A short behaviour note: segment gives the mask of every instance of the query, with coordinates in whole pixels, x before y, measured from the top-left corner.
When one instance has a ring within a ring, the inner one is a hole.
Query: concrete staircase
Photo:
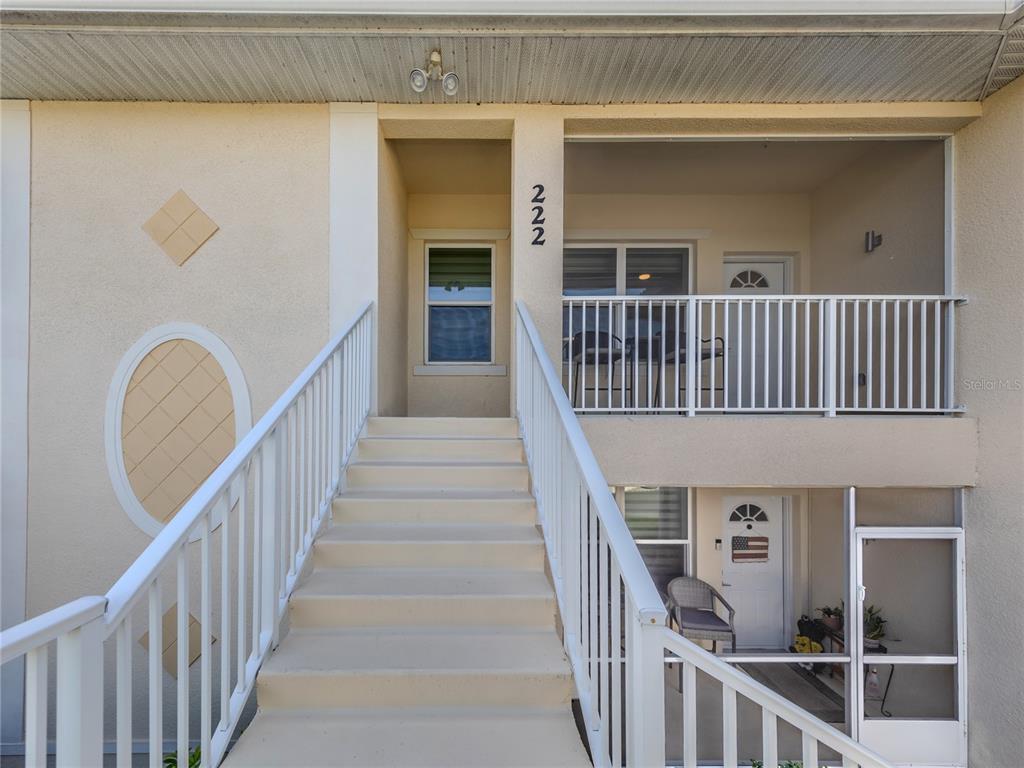
[[[258,714],[225,760],[227,766],[432,766],[450,768],[461,766],[588,766],[589,762],[570,711],[573,680],[556,631],[554,595],[545,571],[545,556],[516,422],[510,419],[373,418],[347,471],[346,492],[334,501],[334,523],[315,544],[312,570],[291,598],[288,633],[258,675],[257,687]]]

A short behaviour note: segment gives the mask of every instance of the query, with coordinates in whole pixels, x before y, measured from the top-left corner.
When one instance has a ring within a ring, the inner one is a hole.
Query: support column
[[[0,512],[0,560],[3,564],[0,627],[7,628],[24,620],[26,607],[28,441],[28,397],[31,115],[28,101],[0,100],[0,129],[2,170],[0,174],[0,217],[0,250],[3,264],[0,273],[2,317],[0,400],[2,468]],[[3,744],[21,742],[22,722],[24,670],[23,660],[3,666],[0,705]]]
[[[329,222],[329,318],[331,335],[337,333],[366,301],[377,302],[379,293],[378,165],[379,153],[379,135],[377,105],[362,103],[331,103],[330,108]],[[376,413],[376,384],[371,402],[371,413]],[[378,357],[375,353],[372,357],[374,368],[373,382],[377,382],[376,368]],[[376,329],[379,323],[374,323],[373,349],[377,348]]]
[[[547,351],[558,369],[561,351],[561,293],[562,289],[564,124],[557,110],[544,107],[526,111],[515,119],[512,147],[512,197],[511,201],[512,295],[513,328],[516,301],[523,300],[528,308]]]

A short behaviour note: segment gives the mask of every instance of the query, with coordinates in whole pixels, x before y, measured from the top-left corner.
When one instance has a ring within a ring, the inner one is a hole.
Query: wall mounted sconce
[[[873,230],[865,232],[865,252],[870,253],[872,252],[881,245],[883,239],[882,234],[878,233]]]
[[[415,93],[423,93],[427,88],[430,81],[440,81],[443,93],[447,96],[453,96],[457,94],[460,82],[459,78],[454,72],[442,73],[442,55],[440,50],[434,50],[429,53],[425,68],[414,68],[409,74],[409,85]]]

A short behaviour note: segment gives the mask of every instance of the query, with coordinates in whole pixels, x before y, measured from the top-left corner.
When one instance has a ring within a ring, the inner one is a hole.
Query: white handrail
[[[523,438],[563,626],[563,643],[572,667],[594,766],[660,766],[665,764],[665,664],[682,664],[684,766],[697,768],[696,672],[698,668],[723,686],[722,726],[724,765],[737,766],[736,694],[746,697],[762,708],[764,765],[778,765],[777,719],[789,723],[801,732],[804,766],[816,766],[819,743],[838,752],[848,767],[888,768],[889,763],[852,739],[665,626],[667,611],[590,448],[524,303],[516,302],[516,412]]]
[[[117,766],[130,766],[137,736],[133,731],[135,657],[142,635],[147,635],[145,658],[150,768],[162,768],[168,731],[172,731],[179,765],[188,765],[191,745],[198,741],[203,766],[217,767],[225,753],[255,684],[256,673],[278,639],[281,618],[329,510],[370,409],[373,395],[373,305],[370,301],[325,346],[104,596],[82,598],[3,632],[0,642],[3,663],[26,656],[25,744],[27,766],[47,763],[49,645],[57,647],[55,727],[58,766],[98,765],[102,762],[104,683],[114,690]],[[173,623],[176,682],[170,687],[165,680],[164,626]],[[104,671],[105,642],[114,637],[114,669]],[[173,693],[174,720],[164,719],[167,688]],[[195,688],[199,706],[189,706]],[[132,628],[134,619],[146,632]],[[189,588],[194,577],[199,589]]]
[[[843,759],[843,766],[853,765],[862,768],[889,768],[890,763],[880,756],[843,733],[742,672],[665,626],[662,630],[664,649],[671,655],[666,658],[666,663],[672,663],[678,659],[684,664],[683,677],[684,718],[695,720],[697,713],[693,708],[687,709],[686,702],[696,703],[695,690],[696,676],[684,667],[690,665],[723,685],[725,699],[737,693],[750,700],[771,717],[783,720],[802,732],[803,766],[817,766],[817,744],[822,744],[838,753]],[[725,746],[726,754],[736,745],[735,719],[730,732],[723,728],[723,739],[733,742]],[[692,763],[684,758],[684,765],[688,768]]]

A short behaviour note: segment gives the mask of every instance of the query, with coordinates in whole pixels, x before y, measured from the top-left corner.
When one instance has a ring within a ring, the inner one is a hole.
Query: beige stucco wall
[[[942,293],[944,285],[944,147],[941,141],[894,142],[862,157],[810,194],[812,264],[809,291],[815,293]],[[869,254],[864,251],[864,232],[873,230],[884,235],[881,247]]]
[[[722,264],[725,255],[780,254],[792,256],[794,264],[793,287],[795,292],[804,292],[809,273],[810,235],[810,200],[807,194],[775,194],[771,195],[568,195],[566,199],[565,228],[570,235],[573,230],[614,230],[638,238],[650,238],[653,231],[698,229],[709,230],[707,237],[692,241],[695,247],[694,284],[698,293],[724,293]],[[623,239],[622,234],[612,239]]]
[[[408,389],[407,374],[407,347],[405,340],[409,319],[407,224],[408,199],[398,158],[392,143],[384,138],[381,132],[379,146],[378,191],[379,200],[378,291],[377,335],[378,339],[378,415],[399,416],[406,414]]]
[[[200,324],[219,336],[235,354],[247,379],[255,420],[265,411],[322,346],[327,337],[327,192],[328,120],[325,106],[294,106],[38,103],[32,104],[32,175],[28,608],[30,617],[83,594],[103,594],[151,540],[129,519],[114,495],[104,458],[104,415],[110,381],[122,356],[140,336],[155,326],[175,320]],[[184,189],[221,228],[182,268],[175,265],[140,227],[178,188]]]
[[[432,242],[456,243],[461,241],[448,239],[429,241],[417,238],[410,232],[407,243],[408,319],[407,351],[408,415],[416,416],[509,416],[510,326],[510,248],[508,238],[471,241],[494,246],[494,364],[507,367],[503,375],[444,376],[416,374],[415,367],[425,365],[425,247]],[[413,194],[408,196],[408,228],[413,229],[509,230],[509,195],[441,195]]]
[[[1021,550],[1024,534],[1024,329],[1020,313],[1024,302],[1024,79],[1019,79],[985,101],[983,118],[955,134],[955,176],[956,290],[971,299],[957,319],[957,371],[959,399],[979,422],[978,486],[967,494],[965,505],[971,710],[970,751],[972,766],[1019,766],[1024,754],[1024,667],[1018,662],[1024,655],[1024,601],[1020,587],[1024,571]]]

